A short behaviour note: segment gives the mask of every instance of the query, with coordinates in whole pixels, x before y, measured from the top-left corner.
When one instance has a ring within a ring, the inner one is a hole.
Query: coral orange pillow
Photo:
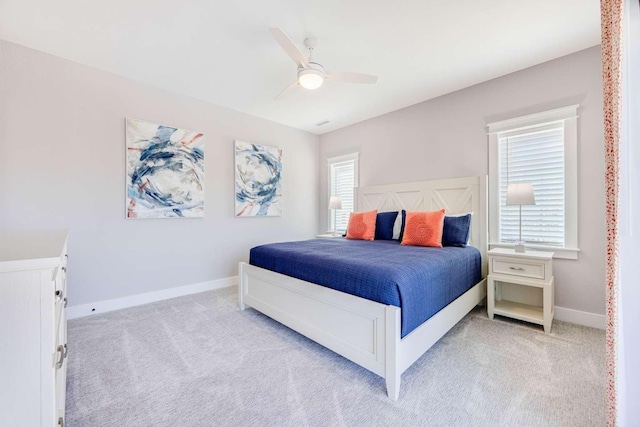
[[[346,237],[348,239],[370,240],[374,240],[376,224],[377,210],[372,211],[355,213],[350,214]]]
[[[406,223],[401,244],[406,245],[436,247],[442,247],[442,239],[445,213],[445,209],[439,211],[419,212],[406,212]]]

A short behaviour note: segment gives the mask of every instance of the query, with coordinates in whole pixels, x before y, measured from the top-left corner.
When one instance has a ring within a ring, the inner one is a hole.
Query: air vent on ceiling
[[[329,123],[329,120],[325,120],[327,119],[324,120],[317,123],[316,122],[316,126],[321,126]]]

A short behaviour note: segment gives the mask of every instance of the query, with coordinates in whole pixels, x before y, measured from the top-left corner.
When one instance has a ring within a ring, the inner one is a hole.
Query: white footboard
[[[242,311],[248,305],[385,379],[388,397],[398,400],[402,373],[410,366],[476,305],[486,296],[486,280],[484,279],[401,340],[401,311],[399,307],[385,305],[267,270],[244,263],[239,263],[239,304]]]
[[[241,310],[246,304],[367,369],[384,378],[390,377],[397,378],[397,384],[392,391],[395,395],[399,389],[399,374],[394,373],[398,369],[386,368],[385,362],[387,358],[392,358],[395,366],[397,348],[392,348],[399,343],[400,331],[400,309],[357,297],[243,263],[239,263],[239,296]],[[392,337],[387,337],[386,328],[390,329]]]

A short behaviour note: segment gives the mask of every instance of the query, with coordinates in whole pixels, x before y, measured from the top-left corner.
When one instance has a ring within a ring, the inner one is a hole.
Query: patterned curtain
[[[617,426],[616,363],[617,353],[616,349],[618,284],[619,270],[618,254],[619,240],[618,232],[620,160],[620,141],[622,82],[622,49],[624,0],[601,0],[603,99],[605,150],[606,212],[606,231],[607,235],[606,252],[606,300],[607,322],[606,334],[607,402],[607,426]]]

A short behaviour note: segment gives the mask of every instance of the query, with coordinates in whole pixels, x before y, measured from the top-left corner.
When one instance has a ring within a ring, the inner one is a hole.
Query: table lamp
[[[336,196],[331,196],[330,198],[329,205],[329,209],[334,210],[338,210],[342,209],[342,201],[340,197]],[[337,235],[336,225],[336,221],[334,219],[334,223],[333,236]]]
[[[525,252],[525,243],[522,239],[522,205],[535,205],[535,198],[532,184],[528,183],[514,183],[508,185],[506,202],[506,206],[519,205],[519,239],[515,246],[515,252],[521,253]]]

